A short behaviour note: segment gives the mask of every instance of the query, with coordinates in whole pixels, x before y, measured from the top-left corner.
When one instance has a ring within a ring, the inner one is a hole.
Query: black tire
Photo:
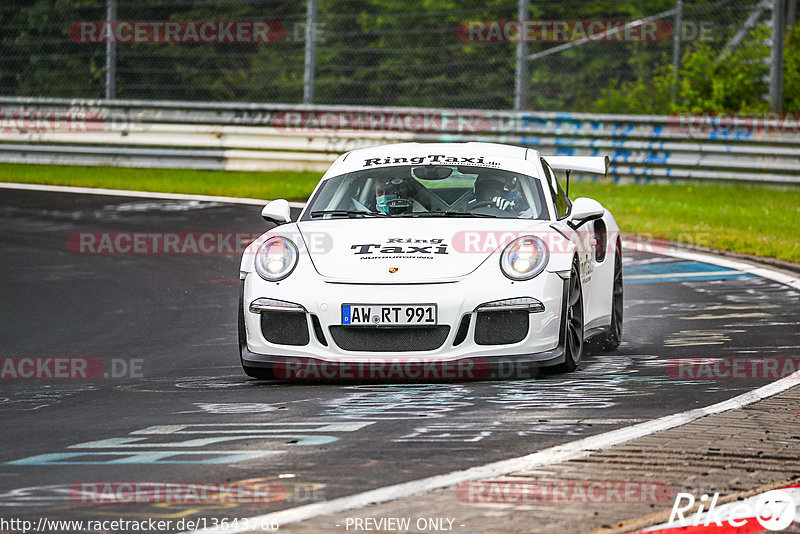
[[[246,334],[243,301],[243,291],[240,292],[238,316],[238,341],[240,361],[245,374],[253,378],[265,380],[275,379],[275,377],[271,367],[254,367],[245,365],[242,355],[244,346],[246,348]]]
[[[577,258],[573,262],[567,295],[567,304],[564,345],[565,355],[565,362],[556,367],[557,372],[573,372],[579,365],[583,354],[584,344],[584,319],[582,289]]]
[[[618,244],[615,253],[615,259],[613,281],[613,289],[611,310],[612,312],[610,325],[608,331],[598,336],[596,341],[599,349],[606,352],[614,350],[619,347],[622,338],[623,318],[623,289],[622,258],[621,249]]]

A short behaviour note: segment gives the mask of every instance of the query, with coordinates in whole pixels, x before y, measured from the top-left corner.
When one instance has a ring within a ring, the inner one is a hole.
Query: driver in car
[[[412,212],[430,211],[424,204],[429,204],[429,191],[417,181],[410,177],[395,177],[393,178],[376,178],[375,183],[376,206],[377,210],[388,215],[394,215]]]
[[[509,185],[508,180],[514,180],[496,175],[486,174],[480,174],[473,185],[473,192],[475,199],[469,203],[473,205],[488,203],[504,211],[515,211],[516,203],[518,192],[514,190],[513,186]]]

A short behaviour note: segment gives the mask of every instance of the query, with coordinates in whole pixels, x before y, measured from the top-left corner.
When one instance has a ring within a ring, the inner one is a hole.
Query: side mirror
[[[587,222],[602,218],[606,211],[601,204],[595,200],[585,197],[581,197],[573,201],[569,221],[570,226],[575,230]]]
[[[270,202],[263,207],[261,214],[264,219],[269,222],[272,222],[277,225],[285,224],[291,221],[290,207],[288,201],[283,199],[279,199]]]

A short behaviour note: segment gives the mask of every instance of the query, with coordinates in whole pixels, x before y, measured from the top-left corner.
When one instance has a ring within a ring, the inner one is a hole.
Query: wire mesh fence
[[[317,17],[312,26],[316,48],[313,89],[314,104],[506,109],[514,106],[517,45],[526,43],[528,95],[521,109],[548,111],[610,111],[625,98],[625,82],[645,83],[699,47],[726,61],[724,52],[749,47],[753,76],[767,89],[769,47],[765,43],[773,0],[532,1],[526,23],[518,22],[518,0],[408,0],[317,0]],[[116,99],[242,102],[302,103],[306,81],[307,3],[288,0],[60,0],[9,0],[0,7],[0,96],[104,98],[110,78]],[[108,17],[108,2],[113,2],[113,18]]]

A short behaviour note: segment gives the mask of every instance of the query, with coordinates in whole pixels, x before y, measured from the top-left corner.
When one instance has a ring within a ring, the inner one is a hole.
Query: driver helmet
[[[473,187],[473,192],[476,200],[481,201],[487,201],[499,196],[504,197],[512,191],[513,183],[514,178],[508,178],[495,174],[480,174],[476,180]],[[510,185],[509,181],[513,182]]]
[[[393,178],[377,179],[375,183],[376,205],[377,209],[385,214],[389,214],[389,208],[387,204],[390,200],[401,198],[407,198],[411,190],[410,179],[399,177]]]

